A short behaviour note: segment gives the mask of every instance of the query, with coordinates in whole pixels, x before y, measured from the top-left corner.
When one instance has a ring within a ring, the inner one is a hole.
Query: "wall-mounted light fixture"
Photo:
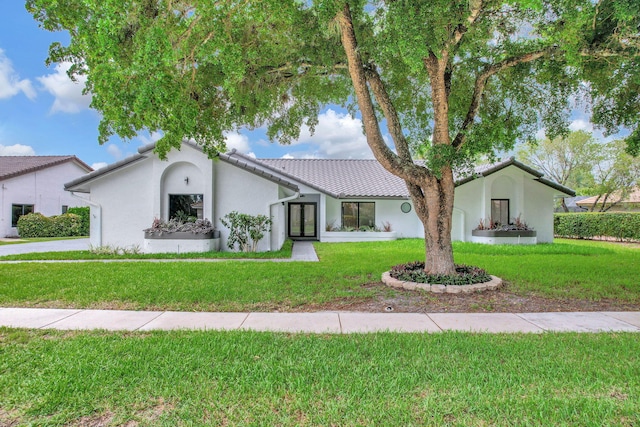
[[[184,180],[185,184],[188,185],[189,183],[189,177],[185,177]]]

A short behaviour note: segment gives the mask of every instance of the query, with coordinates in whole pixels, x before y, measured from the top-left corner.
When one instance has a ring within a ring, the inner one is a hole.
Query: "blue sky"
[[[0,16],[0,155],[75,155],[90,165],[97,167],[114,162],[137,151],[140,146],[153,141],[156,136],[146,134],[127,142],[115,137],[102,146],[97,143],[99,115],[96,111],[89,109],[90,97],[82,95],[82,84],[74,83],[67,78],[65,63],[45,67],[49,44],[54,41],[68,42],[68,35],[64,33],[53,33],[40,29],[37,22],[26,11],[21,1],[8,1],[3,6],[3,12]],[[337,107],[327,107],[320,116],[320,121],[313,136],[304,129],[298,142],[287,147],[268,142],[261,130],[228,135],[227,146],[261,158],[294,157],[299,158],[373,158],[361,130],[361,120],[352,118]],[[572,129],[583,129],[591,131],[592,127],[585,115],[577,111],[572,116]],[[542,129],[537,136],[545,135]]]

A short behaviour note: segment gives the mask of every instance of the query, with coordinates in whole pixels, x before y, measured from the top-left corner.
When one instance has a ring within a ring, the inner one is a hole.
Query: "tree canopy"
[[[636,158],[625,152],[625,143],[621,139],[607,142],[598,142],[591,133],[583,131],[576,131],[569,134],[565,137],[559,136],[552,140],[547,138],[534,144],[528,144],[521,147],[517,154],[519,159],[542,172],[548,177],[561,184],[575,189],[578,194],[590,196],[594,195],[600,196],[590,209],[594,211],[599,201],[602,211],[607,210],[621,201],[638,185],[640,178],[640,158]],[[562,199],[562,206],[565,211],[569,210]]]
[[[360,112],[369,147],[383,167],[405,180],[425,230],[426,250],[430,255],[424,269],[436,272],[453,272],[450,232],[454,184],[451,171],[480,155],[509,148],[544,125],[551,138],[566,132],[570,109],[580,103],[593,110],[593,121],[610,133],[625,125],[631,132],[629,151],[640,152],[639,99],[640,4],[635,0],[314,0],[229,0],[223,1],[153,0],[27,0],[27,7],[46,30],[67,30],[71,36],[70,45],[53,44],[48,61],[72,61],[71,74],[87,74],[87,90],[93,94],[92,106],[101,112],[100,143],[115,134],[129,139],[144,129],[165,133],[156,148],[162,155],[186,138],[193,138],[211,154],[224,149],[224,131],[267,125],[269,138],[285,144],[296,138],[303,122],[313,127],[321,107],[332,102]],[[383,119],[394,145],[387,146],[380,125]],[[426,158],[426,167],[414,163],[412,154],[417,151]]]
[[[164,131],[166,141],[159,146],[161,150],[178,145],[184,137],[193,138],[213,150],[223,149],[223,131],[244,126],[269,125],[269,136],[284,143],[296,138],[300,123],[314,124],[320,108],[328,103],[347,105],[354,101],[346,66],[347,62],[335,21],[345,2],[283,0],[204,2],[177,0],[58,0],[28,0],[27,7],[45,29],[69,31],[70,45],[53,44],[49,62],[73,61],[72,74],[88,74],[87,90],[93,94],[93,107],[102,113],[100,143],[114,134],[131,139],[139,130]],[[640,71],[638,66],[640,5],[634,0],[496,1],[358,1],[349,1],[362,61],[369,70],[379,72],[411,146],[428,146],[432,137],[434,112],[430,76],[425,71],[425,57],[447,55],[449,114],[449,133],[460,147],[456,156],[510,147],[518,138],[532,134],[543,124],[552,137],[566,130],[566,119],[573,100],[593,105],[594,120],[612,133],[624,125],[634,133],[630,140],[635,150],[639,116]]]

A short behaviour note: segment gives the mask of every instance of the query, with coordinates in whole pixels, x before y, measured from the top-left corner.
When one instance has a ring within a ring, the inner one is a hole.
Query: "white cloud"
[[[297,158],[374,158],[362,130],[362,123],[360,119],[353,118],[347,114],[338,113],[330,109],[318,116],[319,121],[312,136],[307,127],[302,127],[299,139],[291,144],[295,146],[306,143],[311,146],[309,151],[287,153],[287,155]]]
[[[121,159],[123,156],[123,154],[121,150],[118,146],[114,144],[111,144],[106,147],[107,152],[117,160]]]
[[[10,59],[6,57],[3,50],[0,48],[0,99],[6,99],[14,96],[21,92],[30,99],[36,99],[36,93],[29,79],[20,79],[18,75],[13,68],[13,65]]]
[[[56,65],[54,73],[37,78],[39,82],[43,85],[44,89],[54,96],[55,100],[51,108],[51,113],[59,112],[70,113],[77,113],[88,108],[91,102],[91,95],[83,95],[82,92],[84,88],[86,80],[86,76],[79,76],[76,82],[72,81],[67,74],[67,72],[71,66],[71,63],[66,62]]]
[[[36,154],[34,149],[30,146],[20,144],[16,144],[8,146],[0,145],[0,156],[32,156]]]
[[[249,154],[250,150],[250,146],[248,137],[244,135],[237,133],[226,133],[225,136],[227,150],[230,151],[234,149],[243,154]]]
[[[569,125],[569,129],[572,131],[576,131],[581,130],[588,132],[592,132],[593,130],[593,124],[582,119],[576,119]]]
[[[152,132],[147,135],[145,134],[139,134],[137,138],[141,141],[143,145],[149,145],[149,144],[157,142],[163,136],[163,132],[158,131],[156,132]]]
[[[108,166],[108,163],[104,162],[97,162],[95,163],[94,163],[90,166],[95,170],[100,169],[105,167]]]

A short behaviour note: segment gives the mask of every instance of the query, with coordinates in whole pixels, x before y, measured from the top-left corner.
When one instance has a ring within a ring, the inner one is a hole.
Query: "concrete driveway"
[[[61,240],[42,242],[18,243],[12,244],[0,245],[0,256],[39,252],[59,252],[66,251],[89,250],[90,242],[89,238],[84,238],[82,239]]]

